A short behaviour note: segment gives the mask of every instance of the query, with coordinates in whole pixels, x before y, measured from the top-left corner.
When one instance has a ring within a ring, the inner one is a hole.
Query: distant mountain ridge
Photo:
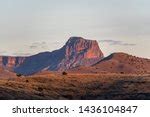
[[[104,56],[101,50],[100,49],[98,44],[96,40],[88,40],[81,37],[71,37],[63,47],[58,50],[57,50],[50,52],[45,52],[37,54],[32,56],[26,57],[13,57],[1,56],[0,59],[0,65],[1,67],[14,72],[26,75],[28,75],[36,73],[40,71],[46,71],[44,70],[55,71],[61,71],[73,68],[79,66],[90,66],[96,63],[101,60]]]
[[[104,72],[109,73],[122,73],[120,74],[128,73],[135,74],[133,73],[142,74],[146,74],[144,73],[150,74],[150,59],[141,58],[137,57],[124,53],[120,52],[118,53],[114,53],[104,58],[103,52],[100,49],[98,44],[96,40],[88,40],[81,37],[71,37],[62,48],[59,49],[51,52],[43,52],[32,56],[26,57],[18,57],[4,56],[0,56],[0,73],[7,74],[13,74],[13,72],[25,75],[31,75],[38,72],[47,71],[64,71],[82,73],[100,73]]]

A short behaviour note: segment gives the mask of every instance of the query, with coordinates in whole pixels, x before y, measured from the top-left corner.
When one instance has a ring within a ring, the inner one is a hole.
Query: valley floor
[[[15,77],[5,78],[1,78],[0,81],[0,99],[7,100],[131,100],[129,99],[138,100],[150,100],[150,76],[149,74],[141,75],[119,74],[70,74],[65,75],[54,73],[50,73],[48,74],[43,74],[26,77],[14,78]]]

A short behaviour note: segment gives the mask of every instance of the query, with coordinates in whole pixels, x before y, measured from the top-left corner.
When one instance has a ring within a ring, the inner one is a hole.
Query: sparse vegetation
[[[46,74],[42,76],[39,77],[38,75],[29,77],[24,77],[24,79],[21,79],[17,77],[8,81],[8,79],[1,79],[0,82],[0,99],[49,99],[47,100],[53,99],[57,100],[58,99],[150,99],[150,75],[140,75],[119,74],[115,74],[106,73],[102,74],[70,74],[66,75],[65,84],[62,78],[62,75],[58,74]]]
[[[17,72],[16,76],[18,77],[22,77],[22,74],[18,74]]]
[[[62,75],[67,75],[68,73],[64,71],[63,73],[62,71]]]
[[[38,87],[38,91],[41,91],[39,92],[43,91],[43,88],[42,87]]]

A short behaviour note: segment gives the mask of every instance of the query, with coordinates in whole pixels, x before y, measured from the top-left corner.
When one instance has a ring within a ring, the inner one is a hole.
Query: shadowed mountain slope
[[[99,61],[103,58],[103,54],[98,45],[97,41],[93,40],[88,40],[81,37],[71,37],[63,47],[58,50],[57,50],[50,52],[45,52],[37,54],[32,56],[19,58],[20,57],[1,57],[1,59],[0,63],[2,67],[16,72],[21,74],[28,75],[39,72],[40,71],[50,70],[51,71],[61,71],[65,70],[79,66],[89,66],[94,64]]]

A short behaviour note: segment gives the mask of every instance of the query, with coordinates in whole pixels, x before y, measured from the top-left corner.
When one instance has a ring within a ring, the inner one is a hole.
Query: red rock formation
[[[13,70],[14,68],[19,66],[24,62],[25,58],[26,57],[18,57],[4,56],[0,56],[0,66],[10,70]]]
[[[84,65],[82,66],[89,66],[97,62],[101,59],[103,58],[103,54],[99,47],[98,43],[96,42],[98,41],[92,40],[88,40],[84,39],[81,37],[71,37],[63,48],[64,48],[65,53],[65,57],[62,61],[58,67],[59,70],[69,69],[75,67]]]
[[[92,58],[96,58],[103,57],[103,54],[100,49],[96,40],[86,40],[81,37],[71,37],[66,44],[66,56],[71,56],[73,54],[78,54],[83,53],[85,58],[91,59]]]

